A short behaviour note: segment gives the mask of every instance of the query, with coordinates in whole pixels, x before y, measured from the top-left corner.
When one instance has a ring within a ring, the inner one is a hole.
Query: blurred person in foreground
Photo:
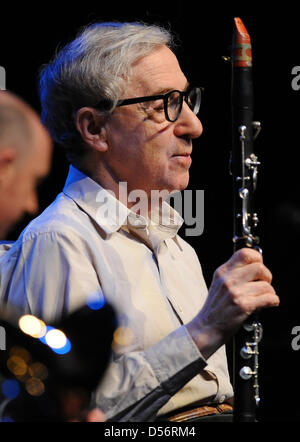
[[[40,87],[43,121],[55,141],[63,146],[71,164],[64,190],[47,209],[26,228],[15,244],[14,254],[1,261],[1,273],[9,262],[13,263],[3,282],[1,298],[25,311],[50,320],[73,311],[90,296],[100,299],[104,297],[116,308],[120,326],[110,365],[94,396],[94,404],[102,409],[109,421],[202,420],[231,420],[233,390],[230,382],[224,345],[238,329],[242,322],[256,309],[278,305],[279,300],[271,285],[272,275],[263,263],[260,253],[250,249],[239,250],[217,269],[208,291],[195,250],[177,234],[184,219],[161,198],[151,202],[152,192],[163,192],[164,197],[185,189],[188,184],[193,140],[201,135],[203,128],[197,115],[201,100],[201,87],[192,88],[175,55],[172,34],[162,27],[137,23],[96,23],[84,29],[72,42],[61,49],[41,72]]]
[[[62,318],[59,322],[48,324],[33,315],[23,315],[15,309],[0,306],[0,327],[5,330],[5,349],[1,348],[0,355],[0,373],[3,377],[1,384],[0,421],[27,422],[105,422],[105,416],[99,408],[90,409],[91,395],[106,370],[111,351],[111,347],[113,336],[116,326],[114,311],[108,303],[101,305],[95,305],[83,306],[67,317]]]
[[[115,323],[114,313],[109,305],[104,305],[100,308],[81,307],[70,317],[57,326],[65,330],[72,343],[71,349],[65,353],[49,346],[29,334],[20,327],[20,318],[27,319],[19,311],[0,305],[0,320],[1,332],[5,331],[5,348],[1,347],[0,356],[1,393],[4,397],[0,406],[0,421],[47,421],[68,420],[104,421],[105,417],[99,409],[89,410],[88,405],[90,390],[97,384],[107,365]],[[40,122],[40,118],[30,106],[21,99],[8,91],[0,91],[0,238],[3,239],[25,213],[36,214],[38,207],[37,184],[49,173],[52,148],[52,141],[47,131]],[[6,253],[12,244],[6,244],[4,240],[2,253]],[[26,317],[35,324],[39,322],[38,318]],[[95,321],[98,325],[95,332]]]
[[[52,147],[52,143],[47,131],[40,122],[40,118],[31,107],[18,97],[7,91],[0,91],[0,239],[4,239],[7,234],[22,217],[26,213],[33,215],[37,214],[38,206],[37,185],[48,173],[50,169]]]

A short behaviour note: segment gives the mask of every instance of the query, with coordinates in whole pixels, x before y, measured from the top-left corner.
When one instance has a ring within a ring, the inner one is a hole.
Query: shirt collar
[[[120,202],[107,190],[72,165],[70,165],[69,172],[63,191],[67,196],[74,200],[79,207],[83,210],[104,230],[106,234],[111,234],[117,231],[126,221],[129,210],[125,205]]]
[[[116,199],[112,192],[105,189],[71,164],[65,185],[63,189],[63,193],[75,201],[75,203],[93,219],[108,236],[122,228],[129,230],[133,230],[138,236],[148,236],[153,248],[166,239],[174,237],[183,223],[182,217],[168,204],[164,201],[159,211],[154,209],[151,213],[151,220],[135,213],[126,207],[123,203]]]

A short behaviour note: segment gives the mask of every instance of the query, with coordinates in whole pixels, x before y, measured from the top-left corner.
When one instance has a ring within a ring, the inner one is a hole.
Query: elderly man
[[[46,130],[42,125],[38,116],[24,101],[7,91],[0,91],[0,209],[0,238],[4,239],[6,234],[21,217],[24,213],[35,214],[38,208],[38,202],[36,188],[40,180],[46,176],[50,168],[50,164],[52,145],[51,139]]]
[[[172,419],[177,413],[197,407],[200,416],[203,404],[211,404],[217,412],[228,409],[233,393],[228,374],[224,344],[254,309],[278,305],[279,301],[271,285],[272,274],[264,265],[260,254],[253,250],[243,249],[235,254],[215,272],[211,287],[207,290],[195,251],[177,233],[184,220],[164,201],[150,199],[154,191],[170,194],[185,189],[188,183],[193,140],[202,134],[202,125],[197,116],[201,98],[201,88],[191,88],[172,50],[172,36],[161,27],[130,23],[97,23],[87,28],[73,41],[64,47],[42,71],[40,85],[43,119],[55,141],[63,146],[71,163],[69,174],[63,191],[49,208],[25,229],[15,246],[14,254],[10,258],[12,270],[3,282],[3,294],[7,301],[48,320],[72,311],[82,304],[105,296],[117,309],[120,327],[115,335],[112,361],[104,379],[95,393],[95,402],[111,421],[147,421]]]

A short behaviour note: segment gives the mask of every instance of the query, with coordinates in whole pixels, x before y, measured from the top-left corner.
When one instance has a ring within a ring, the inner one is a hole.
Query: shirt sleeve
[[[171,397],[207,365],[185,327],[181,326],[157,343],[143,352],[133,352],[123,355],[111,364],[95,395],[94,400],[95,405],[102,409],[106,415],[108,421],[149,422],[154,421],[160,408],[167,403]]]
[[[90,254],[84,241],[79,240],[78,236],[69,231],[67,236],[60,232],[45,232],[26,236],[19,245],[15,244],[6,257],[6,269],[10,268],[2,287],[5,293],[6,302],[14,305],[24,312],[33,314],[49,322],[58,318],[64,313],[68,313],[85,304],[88,295],[101,293],[101,284],[92,263]],[[205,367],[206,363],[185,327],[182,326],[145,351],[130,352],[112,361],[107,370],[105,377],[94,395],[94,403],[105,413],[108,420],[140,422],[154,420],[160,408],[191,379]]]

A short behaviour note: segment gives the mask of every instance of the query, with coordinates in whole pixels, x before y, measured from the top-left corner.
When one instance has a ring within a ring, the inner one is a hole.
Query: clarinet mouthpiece
[[[237,16],[234,20],[233,45],[232,43],[232,61],[235,67],[252,67],[252,50],[250,37],[245,26],[244,25],[242,20]]]

